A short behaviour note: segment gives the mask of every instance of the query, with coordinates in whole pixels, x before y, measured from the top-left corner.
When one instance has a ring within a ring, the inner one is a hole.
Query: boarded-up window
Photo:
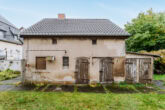
[[[42,70],[46,69],[46,57],[36,57],[36,69],[41,69]]]
[[[52,39],[52,44],[57,44],[57,39],[52,38],[54,39]]]
[[[97,40],[95,38],[93,41],[92,39],[92,44],[95,45],[97,44]]]
[[[69,57],[65,57],[67,56],[63,57],[63,68],[69,68]]]

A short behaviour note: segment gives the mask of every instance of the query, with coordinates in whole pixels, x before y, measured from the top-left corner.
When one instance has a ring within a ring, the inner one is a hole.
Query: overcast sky
[[[147,10],[151,8],[155,11],[157,12],[161,11],[165,11],[165,0],[0,0],[0,14],[8,20],[19,28],[19,27],[23,26],[26,28],[30,26],[43,18],[56,18],[58,13],[65,13],[67,18],[102,18],[109,19],[118,25],[123,28],[126,23],[137,16],[139,12],[142,12]]]

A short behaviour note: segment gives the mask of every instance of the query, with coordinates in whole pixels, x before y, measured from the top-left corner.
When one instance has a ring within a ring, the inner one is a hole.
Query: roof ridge
[[[118,26],[114,23],[108,19],[88,19],[80,18],[82,19],[72,18],[63,19],[53,18],[43,18],[38,22],[26,29],[22,32],[21,33],[22,37],[24,35],[53,35],[51,36],[60,35],[88,35],[93,36],[91,35],[108,36],[129,36],[129,34],[123,29]]]
[[[97,18],[67,18],[63,19],[55,18],[42,18],[45,19],[50,19],[63,20],[108,20],[110,19]]]

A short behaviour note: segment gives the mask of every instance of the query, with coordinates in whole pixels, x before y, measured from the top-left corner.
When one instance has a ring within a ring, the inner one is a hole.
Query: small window
[[[36,69],[45,70],[46,68],[46,57],[36,57]]]
[[[63,57],[63,68],[65,69],[69,68],[69,57]]]
[[[95,45],[97,44],[97,40],[95,39],[96,40],[92,40],[92,44]]]
[[[52,44],[57,44],[57,39],[52,39]]]

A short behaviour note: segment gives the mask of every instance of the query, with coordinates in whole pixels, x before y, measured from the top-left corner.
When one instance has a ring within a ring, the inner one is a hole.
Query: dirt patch
[[[33,85],[29,86],[28,86],[31,90],[47,92],[53,92],[51,91],[58,92],[80,92],[97,93],[104,93],[108,92],[117,93],[139,93],[139,92],[143,93],[147,93],[156,91],[157,90],[151,87],[141,86],[134,85],[130,85],[126,86],[127,85],[122,86],[124,85],[110,84],[112,85],[95,85],[94,87],[89,85],[47,85],[37,86],[37,87]]]

